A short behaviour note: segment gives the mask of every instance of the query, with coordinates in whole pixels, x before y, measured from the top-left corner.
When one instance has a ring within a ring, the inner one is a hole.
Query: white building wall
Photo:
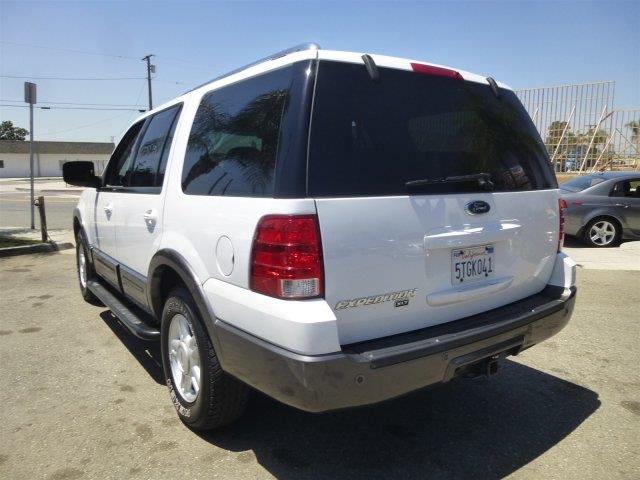
[[[34,168],[36,177],[62,177],[62,163],[69,161],[83,160],[86,161],[93,161],[97,175],[101,174],[111,155],[105,154],[34,154]],[[0,153],[0,161],[4,162],[4,167],[0,169],[0,178],[22,178],[30,176],[29,154],[11,153]]]

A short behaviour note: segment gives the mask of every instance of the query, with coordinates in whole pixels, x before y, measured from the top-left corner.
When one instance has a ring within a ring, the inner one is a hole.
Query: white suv
[[[517,353],[559,332],[570,319],[575,299],[575,264],[562,252],[563,212],[556,180],[544,146],[527,114],[510,87],[473,73],[394,57],[322,50],[309,43],[280,53],[209,82],[143,115],[126,131],[101,178],[95,176],[90,162],[66,162],[63,173],[68,184],[87,186],[74,213],[80,288],[86,301],[105,304],[135,336],[161,342],[164,371],[171,397],[182,421],[195,429],[212,429],[236,419],[245,407],[250,386],[286,404],[314,412],[375,403],[462,375],[495,373],[500,358]]]

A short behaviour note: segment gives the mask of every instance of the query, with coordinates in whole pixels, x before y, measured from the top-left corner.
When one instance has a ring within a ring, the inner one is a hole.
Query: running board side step
[[[119,299],[98,281],[94,280],[87,280],[87,289],[96,296],[101,302],[105,304],[119,320],[133,335],[143,340],[158,340],[160,337],[160,331],[147,324]]]

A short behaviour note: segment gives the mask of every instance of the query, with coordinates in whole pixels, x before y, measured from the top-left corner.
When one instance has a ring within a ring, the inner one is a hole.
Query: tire
[[[622,229],[619,223],[614,218],[608,217],[598,217],[591,220],[585,227],[582,233],[582,238],[585,243],[592,247],[601,248],[608,248],[618,245],[622,236]]]
[[[81,233],[78,233],[76,240],[76,268],[78,276],[78,281],[82,297],[89,304],[97,306],[104,306],[102,302],[87,288],[87,281],[95,278],[95,272],[91,263],[89,253]]]
[[[182,422],[193,430],[211,430],[228,424],[239,418],[246,408],[249,392],[248,387],[226,373],[222,370],[216,354],[191,295],[184,287],[178,287],[169,294],[164,306],[161,322],[161,342],[162,358],[165,380],[173,403]],[[196,359],[194,351],[199,355]]]

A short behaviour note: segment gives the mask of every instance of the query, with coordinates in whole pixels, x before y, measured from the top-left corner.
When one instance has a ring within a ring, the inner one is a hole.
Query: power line
[[[137,111],[142,113],[146,111],[145,109],[123,108],[118,108],[86,107],[76,107],[54,106],[40,106],[35,108],[46,110],[88,110],[111,111]],[[28,105],[2,104],[0,106],[7,107],[28,108]]]
[[[91,106],[119,107],[142,107],[145,105],[137,104],[114,104],[94,103],[72,102],[45,101],[40,100],[38,102],[39,104],[62,105],[68,105]],[[24,103],[24,100],[0,99],[0,102],[9,102]]]
[[[132,60],[138,60],[137,57],[88,51],[55,47],[27,44],[15,42],[0,41],[0,44],[12,45],[31,48],[42,49],[66,52],[79,54],[99,56],[121,59]],[[172,57],[167,57],[162,55],[161,58],[164,62],[180,64],[193,68],[202,69],[202,70],[211,71],[215,69],[213,66],[198,64],[193,62]]]
[[[22,79],[39,80],[52,80],[75,81],[108,81],[131,80],[146,80],[148,77],[123,77],[101,78],[86,78],[64,77],[39,77],[31,76],[9,75],[0,75],[0,78]],[[166,80],[153,78],[154,81],[179,85],[191,85],[190,83],[172,80]]]
[[[179,85],[192,85],[192,83],[178,81],[170,80],[166,80],[155,78],[152,79],[156,82],[158,82],[167,83]]]
[[[55,47],[36,45],[13,42],[4,41],[0,41],[0,43],[10,45],[42,49],[61,51],[80,54],[100,56],[108,57],[131,60],[138,60],[138,58],[121,55],[102,53],[71,49]]]
[[[64,77],[38,77],[34,76],[18,75],[0,75],[0,77],[5,78],[23,79],[42,80],[59,80],[82,81],[101,81],[124,80],[137,80],[147,78],[145,77],[123,77],[101,78],[86,78]]]
[[[39,136],[45,136],[56,135],[61,133],[65,133],[86,128],[103,123],[114,120],[127,114],[125,113],[121,113],[112,117],[87,124],[82,125],[68,129],[58,131],[50,132],[46,132],[39,135]]]

